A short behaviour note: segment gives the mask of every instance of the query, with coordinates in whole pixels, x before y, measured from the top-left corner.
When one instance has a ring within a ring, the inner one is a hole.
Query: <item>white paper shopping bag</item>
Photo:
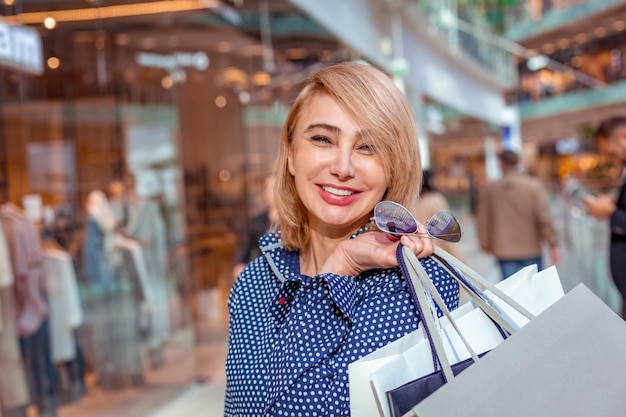
[[[379,410],[374,389],[371,383],[371,374],[399,356],[404,352],[424,341],[425,337],[422,330],[418,329],[362,358],[348,365],[349,380],[350,408],[352,416],[367,417],[379,417],[382,415]]]
[[[362,416],[385,417],[390,416],[386,392],[434,371],[430,346],[425,340],[424,334],[418,331],[418,335],[406,336],[350,365],[349,370],[352,415]],[[536,315],[563,296],[563,290],[555,268],[550,268],[539,273],[536,266],[532,264],[495,286]],[[487,315],[479,308],[468,302],[451,313],[473,350],[479,354],[491,350],[505,339]],[[457,333],[445,317],[440,319],[444,349],[453,364],[469,358],[470,354]],[[529,320],[487,290],[486,294],[501,308],[504,317],[511,316],[511,321],[521,328]]]
[[[495,285],[516,301],[534,315],[538,315],[562,297],[565,294],[555,265],[531,275],[522,275],[516,274],[510,278]],[[524,316],[499,298],[488,291],[484,293],[489,296],[501,309],[502,314],[518,326],[521,327],[528,323],[529,319]]]
[[[402,385],[435,371],[429,341],[425,338],[405,351],[371,373],[371,379],[375,394],[380,415],[387,417],[391,416],[387,398],[387,392]],[[468,302],[464,307],[471,307],[467,313],[454,318],[457,325],[474,351],[482,353],[490,350],[501,343],[504,339],[491,320],[481,309],[472,307]],[[452,326],[446,319],[442,317],[440,321],[442,325],[442,340],[444,348],[451,362],[459,362],[472,356]]]

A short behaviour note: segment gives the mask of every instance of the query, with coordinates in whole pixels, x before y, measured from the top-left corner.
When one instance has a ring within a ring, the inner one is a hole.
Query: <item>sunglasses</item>
[[[426,223],[427,233],[422,233],[418,232],[418,222],[407,208],[397,203],[390,201],[381,201],[374,207],[374,216],[372,219],[379,230],[396,236],[409,235],[428,236],[440,240],[450,242],[459,242],[462,236],[461,226],[458,221],[452,213],[445,211],[440,211],[434,214]]]

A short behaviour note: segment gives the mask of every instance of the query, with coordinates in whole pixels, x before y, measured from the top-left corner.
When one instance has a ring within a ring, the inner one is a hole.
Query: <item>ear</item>
[[[295,176],[295,170],[294,157],[293,152],[294,154],[292,142],[291,144],[290,142],[288,149],[288,153],[287,160],[289,173],[293,176]]]

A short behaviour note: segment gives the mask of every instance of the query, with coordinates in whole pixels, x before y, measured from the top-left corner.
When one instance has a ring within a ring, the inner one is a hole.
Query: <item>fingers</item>
[[[426,228],[422,225],[418,223],[418,232],[423,234],[419,236],[413,235],[408,235],[402,236],[401,240],[400,240],[403,245],[407,247],[419,258],[423,258],[431,255],[434,251],[434,245],[432,239],[426,233]]]

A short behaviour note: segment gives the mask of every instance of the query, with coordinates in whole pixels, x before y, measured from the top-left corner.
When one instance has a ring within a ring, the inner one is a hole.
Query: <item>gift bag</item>
[[[624,415],[624,388],[626,384],[626,323],[588,289],[582,283],[575,288],[517,332],[412,409],[406,416],[433,417],[449,416],[460,417],[478,416],[485,417],[529,417],[608,417]]]
[[[421,327],[417,331],[398,340],[349,365],[349,375],[351,406],[351,415],[368,417],[391,416],[388,400],[387,392],[435,371],[430,347]],[[528,266],[495,286],[506,293],[536,315],[564,294],[555,267],[537,273],[537,266]],[[497,331],[489,317],[473,303],[466,303],[451,313],[473,350],[481,354],[491,349],[504,340],[502,334]],[[440,318],[444,348],[452,364],[468,359],[471,355],[446,318]],[[457,274],[460,269],[468,276],[472,276],[471,281],[487,288],[495,287],[489,281],[483,278],[469,267],[439,248],[435,248],[435,259]],[[506,303],[488,290],[482,294],[495,302],[498,307],[509,307]],[[520,326],[529,321],[522,314],[515,315],[508,311],[518,322]],[[536,299],[527,295],[533,293],[544,294]]]

